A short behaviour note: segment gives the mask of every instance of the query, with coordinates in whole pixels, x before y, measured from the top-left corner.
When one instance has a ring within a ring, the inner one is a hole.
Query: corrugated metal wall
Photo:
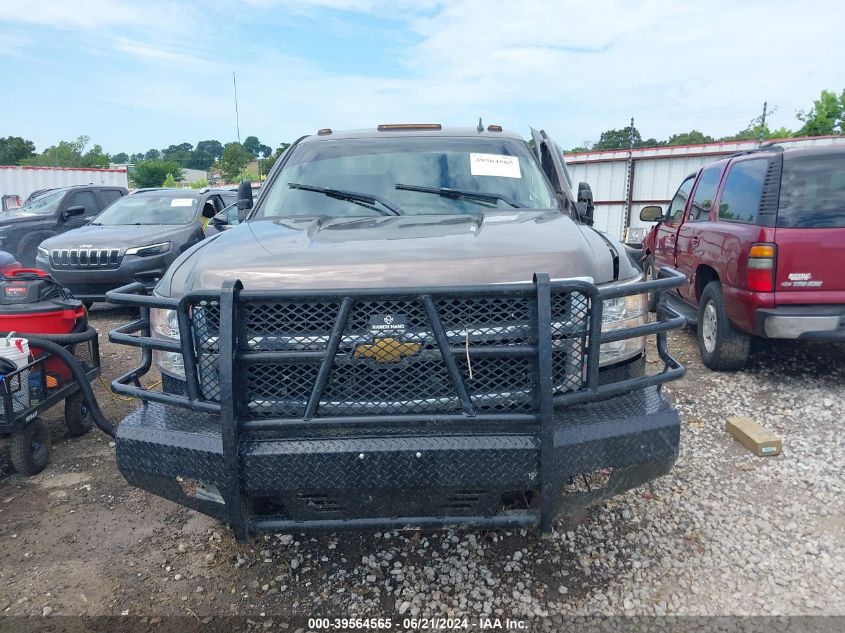
[[[98,185],[128,187],[127,170],[61,168],[43,167],[0,166],[0,195],[19,195],[23,200],[34,190],[75,185],[91,184]]]
[[[595,213],[595,226],[619,238],[624,238],[628,202],[627,197],[628,164],[629,154],[633,165],[633,184],[631,194],[631,228],[647,228],[651,224],[640,222],[639,215],[641,208],[650,204],[658,204],[665,207],[685,177],[704,165],[736,152],[757,148],[757,143],[752,141],[736,142],[636,149],[630,152],[623,150],[569,154],[564,157],[576,183],[582,181],[590,184],[596,204]],[[790,147],[802,147],[845,143],[845,137],[840,136],[782,140],[777,143]]]

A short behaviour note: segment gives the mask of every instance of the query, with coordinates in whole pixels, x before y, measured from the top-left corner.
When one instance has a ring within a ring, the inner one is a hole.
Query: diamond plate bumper
[[[118,428],[116,446],[118,467],[131,484],[224,521],[230,520],[231,504],[238,504],[249,536],[258,532],[350,527],[391,528],[468,524],[491,526],[539,525],[540,512],[529,507],[508,511],[506,501],[521,493],[529,498],[540,488],[540,436],[536,433],[498,427],[487,432],[414,428],[241,433],[235,471],[225,468],[219,417],[152,402],[127,417]],[[554,492],[554,514],[558,516],[641,484],[667,472],[678,456],[679,422],[678,414],[654,386],[598,402],[581,404],[555,414],[551,468],[561,485]],[[582,483],[582,475],[613,472],[598,488],[573,491],[572,482]],[[234,488],[240,492],[235,498],[226,493]]]

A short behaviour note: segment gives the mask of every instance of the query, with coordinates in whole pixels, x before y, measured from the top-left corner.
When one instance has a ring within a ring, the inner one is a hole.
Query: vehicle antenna
[[[479,121],[477,127],[477,131],[480,133],[484,131],[484,129],[481,117],[479,117]]]
[[[234,71],[233,74],[234,101],[235,110],[236,128],[237,136],[237,140],[240,145],[239,115],[238,110],[237,94],[236,75]]]

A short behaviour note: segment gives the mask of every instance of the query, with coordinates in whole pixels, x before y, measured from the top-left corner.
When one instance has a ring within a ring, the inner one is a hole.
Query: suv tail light
[[[776,245],[768,243],[758,243],[752,245],[749,253],[749,257],[747,267],[747,287],[750,291],[763,292],[770,292],[774,291],[775,278],[775,267]]]

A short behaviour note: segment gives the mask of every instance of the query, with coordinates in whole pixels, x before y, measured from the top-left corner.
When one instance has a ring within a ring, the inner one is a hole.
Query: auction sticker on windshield
[[[470,153],[470,162],[471,174],[474,176],[491,176],[511,178],[521,178],[521,172],[519,162],[517,157],[513,156],[479,153]]]
[[[180,198],[176,198],[171,201],[171,207],[189,207],[193,205],[194,199],[189,198],[187,199]]]

